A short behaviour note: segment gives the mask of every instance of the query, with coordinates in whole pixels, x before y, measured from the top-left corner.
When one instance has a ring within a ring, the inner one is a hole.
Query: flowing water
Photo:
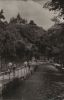
[[[49,65],[45,64],[47,65],[42,65],[38,66],[38,69],[27,79],[21,82],[21,85],[18,87],[8,95],[0,98],[0,100],[64,100],[64,78],[63,78],[64,76],[57,72],[57,69],[54,68],[50,65]]]

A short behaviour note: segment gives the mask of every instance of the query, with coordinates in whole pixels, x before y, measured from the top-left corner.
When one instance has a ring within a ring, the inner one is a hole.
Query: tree
[[[32,57],[35,56],[33,57],[38,58],[39,54],[38,52],[38,48],[35,44],[33,45],[32,45],[31,49]]]
[[[23,19],[19,13],[18,13],[16,18],[12,17],[10,20],[10,23],[13,23],[18,24],[16,23],[20,24],[22,23],[23,24],[27,24],[27,20]]]
[[[50,10],[56,10],[60,11],[59,15],[61,16],[64,15],[64,0],[52,0],[50,1],[46,3],[45,3],[44,7],[49,9]]]
[[[30,20],[29,24],[32,25],[36,25],[34,21],[32,20]]]
[[[55,24],[59,24],[60,22],[60,21],[57,16],[55,16],[51,19],[54,23],[55,21]]]
[[[25,44],[21,42],[23,41],[19,40],[17,41],[16,42],[15,46],[16,50],[16,54],[18,58],[23,58],[25,53]]]
[[[17,23],[17,22],[16,18],[12,17],[10,20],[10,23]]]
[[[4,19],[2,20],[6,19],[5,18],[3,14],[3,9],[1,9],[0,14],[0,20]]]

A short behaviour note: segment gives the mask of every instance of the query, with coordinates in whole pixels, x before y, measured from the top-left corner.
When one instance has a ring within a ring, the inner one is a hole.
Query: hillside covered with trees
[[[36,43],[42,35],[46,34],[46,31],[41,27],[37,26],[33,20],[31,20],[28,24],[27,20],[26,20],[22,18],[21,17],[19,13],[16,18],[12,17],[10,20],[10,22],[7,22],[5,19],[3,12],[3,10],[1,10],[0,13],[0,55],[1,59],[5,59],[6,63],[8,61],[12,61],[20,59],[19,60],[26,58],[24,59],[31,59],[32,56],[37,55],[38,49],[36,45],[35,45]]]
[[[0,54],[1,60],[4,59],[5,59],[5,62],[12,61],[22,60],[27,59],[27,60],[31,59],[32,56],[34,56],[38,58],[41,56],[43,56],[49,59],[49,58],[53,58],[55,60],[53,61],[59,62],[63,64],[64,64],[64,23],[55,23],[51,28],[46,31],[41,27],[37,26],[37,24],[32,20],[30,20],[29,24],[26,19],[21,18],[20,14],[18,14],[16,18],[12,17],[9,22],[6,21],[3,13],[3,10],[1,10],[0,13]]]
[[[40,45],[37,46],[39,47],[39,51],[41,52],[43,56],[47,57],[49,59],[50,58],[54,60],[54,61],[59,63],[64,64],[64,23],[61,23],[53,25],[49,30],[48,28],[47,34],[46,34],[41,37],[40,38],[39,42],[36,43]]]

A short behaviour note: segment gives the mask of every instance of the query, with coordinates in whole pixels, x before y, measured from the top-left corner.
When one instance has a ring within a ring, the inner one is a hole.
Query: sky
[[[19,12],[21,16],[21,17],[27,19],[29,23],[30,20],[34,20],[34,22],[38,25],[42,27],[46,30],[48,29],[54,24],[51,20],[51,19],[54,15],[54,13],[49,11],[48,9],[43,8],[44,3],[49,0],[0,0],[0,9],[3,9],[4,10],[4,14],[6,18],[7,21],[9,21],[11,17],[16,17]]]

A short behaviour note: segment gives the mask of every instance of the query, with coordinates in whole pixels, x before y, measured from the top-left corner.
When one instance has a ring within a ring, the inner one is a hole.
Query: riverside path
[[[38,68],[35,73],[33,73],[31,77],[30,76],[28,80],[24,80],[21,84],[21,86],[20,86],[12,92],[6,96],[2,97],[0,100],[64,100],[64,76],[58,72],[58,70],[53,66],[49,64],[42,64],[38,66]]]
[[[24,65],[20,67],[16,68],[14,69],[16,70],[12,70],[12,69],[7,71],[1,72],[0,73],[0,97],[2,95],[3,97],[4,94],[8,94],[12,89],[13,91],[13,86],[14,88],[18,87],[18,86],[20,83],[20,81],[25,79],[29,76],[31,75],[38,65],[36,62],[31,62],[30,65],[30,69],[29,66],[27,66],[25,67]]]

